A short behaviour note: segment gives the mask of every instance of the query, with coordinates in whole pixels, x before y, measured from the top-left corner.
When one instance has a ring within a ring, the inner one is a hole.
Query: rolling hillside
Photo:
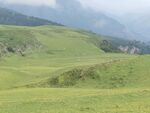
[[[129,113],[146,113],[150,112],[149,106],[150,104],[149,73],[150,55],[134,55],[104,52],[107,50],[115,51],[116,49],[107,42],[106,37],[99,36],[93,33],[71,28],[69,28],[62,26],[39,26],[35,27],[15,26],[1,25],[0,28],[0,100],[0,112],[3,113],[69,113],[93,113],[97,112],[108,113],[118,113],[122,112]]]
[[[142,62],[145,69],[149,63],[147,57],[142,58],[142,57],[136,59],[137,55],[131,56],[133,55],[106,53],[105,49],[113,51],[109,51],[111,52],[116,51],[111,45],[105,44],[108,38],[106,37],[101,37],[93,33],[88,32],[76,29],[69,28],[61,26],[44,26],[34,27],[14,26],[10,26],[0,25],[0,40],[1,70],[1,89],[19,87],[83,87],[106,88],[110,88],[127,87],[133,83],[137,88],[136,84],[141,85],[134,82],[133,78],[138,79],[140,83],[139,76],[143,77],[146,70],[140,70],[139,69],[142,64],[137,64]],[[137,76],[138,72],[134,70],[138,70],[144,74]],[[34,77],[30,75],[37,71]],[[23,79],[22,83],[19,79]],[[138,83],[138,80],[134,81]],[[14,82],[18,80],[20,82]],[[6,83],[8,85],[2,85]],[[5,81],[8,79],[8,82]],[[125,60],[130,59],[132,60]]]
[[[42,54],[41,53],[53,56],[59,55],[66,56],[66,55],[73,56],[82,56],[105,53],[103,52],[104,51],[93,42],[101,43],[101,38],[100,38],[96,35],[88,32],[82,31],[61,26],[43,26],[35,27],[7,26],[0,26],[0,35],[1,53],[2,55],[8,53],[21,53],[28,54],[28,52],[39,54],[38,53]]]
[[[115,62],[116,60],[125,59],[131,56],[119,54],[116,55],[106,54],[106,50],[110,52],[118,51],[110,45],[105,42],[107,42],[106,38],[97,35],[93,33],[71,28],[69,28],[62,26],[42,26],[34,27],[16,26],[12,26],[0,25],[0,56],[1,67],[0,65],[1,76],[0,85],[1,83],[0,89],[5,89],[17,87],[59,87],[57,86],[63,87],[63,84],[68,87],[72,86],[76,85],[73,81],[69,81],[74,83],[68,83],[68,86],[64,83],[69,79],[77,81],[81,79],[80,77],[80,73],[84,74],[88,76],[92,74],[97,70],[97,65],[95,68],[95,65],[107,62]],[[59,83],[59,76],[66,81],[61,81],[63,83]],[[79,76],[76,78],[70,78],[70,76],[76,77],[76,73]],[[76,68],[79,66],[84,66],[80,69]],[[68,76],[68,78],[62,78]],[[92,75],[95,76],[100,76],[98,75]],[[94,82],[93,87],[95,87]],[[98,78],[93,77],[96,79]]]
[[[150,55],[145,55],[150,53],[150,46],[142,42],[133,40],[120,39],[113,37],[98,35],[92,32],[60,25],[56,23],[49,21],[33,17],[23,15],[6,9],[0,8],[0,113],[150,113]],[[48,8],[41,10],[38,12],[44,15],[49,13],[44,13],[47,9],[50,14],[44,17],[48,19],[52,12],[53,15],[52,20],[58,19],[57,21],[66,23],[66,25],[84,28],[89,28],[95,31],[95,32],[112,35],[117,35],[124,36],[125,31],[123,26],[116,21],[104,15],[97,16],[99,13],[88,12],[88,10],[83,8],[76,0],[56,0],[60,6],[64,6],[60,12],[58,9]],[[74,24],[74,20],[80,22]],[[96,24],[96,28],[91,25]],[[50,13],[48,9],[52,10]],[[35,13],[37,10],[31,12]],[[76,7],[79,5],[78,10]]]
[[[77,29],[69,28],[62,26],[43,26],[35,27],[15,26],[11,26],[1,25],[0,28],[0,56],[3,56],[9,54],[18,54],[22,56],[24,56],[31,53],[36,54],[42,53],[46,53],[52,56],[56,56],[58,55],[65,56],[69,55],[70,56],[83,56],[97,54],[95,55],[100,54],[105,52],[109,52],[114,53],[112,52],[119,53],[117,52],[121,53],[123,52],[127,53],[131,51],[135,47],[140,50],[137,53],[146,54],[150,52],[150,48],[149,46],[144,44],[144,43],[132,41],[125,40],[113,38],[102,36],[97,35],[94,33],[81,30]],[[123,48],[129,47],[128,51],[123,51],[119,49],[120,46],[125,47]],[[131,54],[134,54],[134,50],[133,53]],[[136,50],[135,53],[136,54]]]

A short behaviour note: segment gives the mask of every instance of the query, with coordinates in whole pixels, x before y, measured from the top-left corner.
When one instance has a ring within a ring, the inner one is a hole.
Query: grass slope
[[[63,87],[82,88],[92,88],[105,89],[124,88],[149,88],[150,84],[149,75],[150,71],[149,70],[150,63],[149,56],[142,56],[123,58],[114,59],[110,54],[109,58],[113,59],[111,60],[110,60],[103,58],[104,62],[98,62],[101,59],[97,57],[97,58],[97,63],[90,64],[85,66],[80,66],[69,68],[62,70],[61,71],[56,73],[52,73],[52,77],[50,76],[47,80],[41,81],[37,83],[33,83],[29,85],[26,86],[31,87]]]
[[[71,113],[141,113],[150,113],[150,97],[150,88],[149,90],[150,81],[149,76],[150,56],[143,56],[122,54],[106,53],[98,46],[103,39],[103,38],[91,33],[74,29],[67,28],[62,26],[48,26],[32,27],[4,26],[0,25],[0,48],[1,52],[0,63],[0,112],[3,113]]]
[[[26,50],[33,50],[35,47],[37,51],[33,53],[37,53],[44,54],[46,53],[50,55],[51,56],[60,56],[58,55],[65,56],[80,56],[84,55],[84,56],[88,55],[99,54],[104,52],[101,50],[91,42],[90,41],[91,38],[96,37],[94,34],[93,37],[87,33],[81,33],[74,29],[70,29],[65,27],[55,26],[31,27],[26,27],[6,26],[0,26],[0,42],[3,48],[5,48],[1,50],[6,50],[6,49],[11,52],[17,52],[15,51],[19,49],[23,50],[23,53]],[[37,47],[40,47],[38,50]]]

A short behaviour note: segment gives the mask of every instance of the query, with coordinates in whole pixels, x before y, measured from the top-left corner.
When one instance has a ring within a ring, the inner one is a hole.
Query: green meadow
[[[150,113],[150,62],[150,55],[132,55],[117,53],[105,53],[101,48],[101,41],[106,38],[93,33],[61,26],[44,26],[36,27],[2,26],[1,24],[0,29],[0,100],[0,113]]]

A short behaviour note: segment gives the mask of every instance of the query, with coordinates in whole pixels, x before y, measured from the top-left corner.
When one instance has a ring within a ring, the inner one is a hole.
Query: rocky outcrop
[[[142,51],[138,48],[134,46],[131,47],[127,46],[119,46],[118,48],[121,52],[131,54],[140,54],[141,52]]]

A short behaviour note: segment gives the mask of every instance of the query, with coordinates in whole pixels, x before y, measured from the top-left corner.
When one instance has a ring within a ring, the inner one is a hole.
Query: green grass
[[[92,37],[96,39],[98,36],[91,34],[87,32],[79,32],[78,30],[74,29],[70,29],[65,27],[57,26],[51,26],[31,27],[27,27],[5,26],[1,26],[0,29],[0,41],[4,46],[4,51],[6,47],[7,48],[11,48],[12,51],[17,52],[18,49],[20,49],[27,54],[30,52],[37,54],[37,55],[42,54],[46,54],[50,56],[56,57],[75,56],[85,56],[94,55],[92,54],[98,55],[102,53],[104,53],[101,49],[97,47],[94,43],[90,41]]]
[[[75,67],[60,73],[58,76],[51,77],[46,81],[41,81],[44,83],[40,85],[47,85],[57,87],[65,87],[84,88],[94,88],[105,89],[124,88],[149,88],[150,84],[150,79],[149,81],[150,75],[149,77],[150,69],[149,71],[150,62],[149,58],[150,56],[139,56],[135,57],[132,57],[127,59],[115,60],[111,60],[113,61],[108,60],[102,63],[93,64],[91,65],[81,66]],[[37,84],[33,85],[36,86]]]
[[[87,56],[81,57],[74,57],[54,58],[46,56],[26,57],[16,56],[6,57],[2,59],[1,58],[0,64],[1,62],[0,69],[1,73],[0,74],[1,79],[0,80],[0,89],[4,89],[8,88],[19,87],[32,84],[40,83],[44,81],[44,82],[55,76],[57,76],[61,74],[66,71],[70,70],[77,67],[84,66],[94,65],[104,63],[112,60],[121,59],[126,59],[131,57],[132,58],[131,56],[115,54],[105,54],[103,55],[97,56],[93,56],[85,57]],[[49,86],[50,85],[44,83],[44,88],[46,84]]]
[[[43,88],[39,89],[27,89],[13,90],[5,91],[0,93],[0,112],[3,113],[149,113],[150,111],[150,107],[149,109],[150,103],[150,90],[148,89],[118,89],[114,90],[108,89],[110,90],[80,89],[48,89],[50,88],[46,89]]]
[[[0,113],[150,113],[150,75],[149,66],[150,68],[150,55],[145,55],[141,56],[137,55],[117,54],[113,53],[105,53],[94,43],[102,40],[105,37],[99,37],[94,34],[87,32],[69,28],[56,26],[25,27],[11,26],[0,26],[0,44],[3,43],[3,47],[0,46],[0,50],[5,50],[5,48],[10,47],[14,49],[22,49],[25,55],[23,56],[16,51],[3,54],[0,58]]]

